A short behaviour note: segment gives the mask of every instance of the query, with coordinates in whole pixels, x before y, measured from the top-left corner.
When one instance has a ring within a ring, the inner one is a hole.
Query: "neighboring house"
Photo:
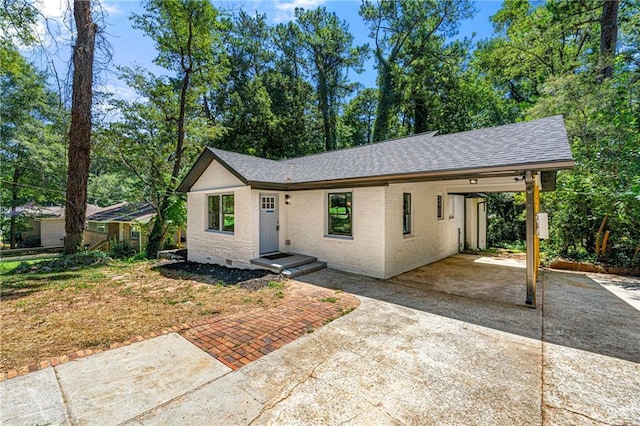
[[[105,207],[88,204],[86,212],[86,220],[84,236],[84,245],[89,248],[94,248],[100,243],[128,242],[139,251],[146,245],[148,236],[144,231],[155,215],[153,207],[147,203],[123,203]],[[31,203],[17,208],[16,213],[26,218],[28,230],[21,233],[21,241],[23,246],[60,247],[64,246],[65,228],[64,206],[38,206]],[[108,248],[106,243],[102,249]]]
[[[99,211],[87,216],[86,221],[86,229],[84,235],[84,243],[91,248],[96,247],[102,242],[114,243],[123,242],[127,242],[137,250],[141,250],[146,246],[148,235],[143,231],[155,215],[155,211],[151,205],[147,203],[121,203],[103,208]]]
[[[316,257],[334,268],[379,278],[387,278],[449,256],[463,250],[465,243],[471,248],[483,248],[486,244],[486,212],[484,200],[478,193],[525,191],[525,176],[529,189],[554,190],[556,171],[574,166],[562,117],[556,116],[533,121],[440,136],[434,133],[424,134],[298,158],[276,161],[210,148],[204,150],[177,190],[188,194],[187,248],[189,261],[253,268],[256,258],[278,252],[301,254]]]
[[[26,247],[61,247],[64,245],[65,227],[64,207],[58,206],[40,206],[33,203],[29,203],[15,208],[15,215],[23,217],[28,228],[20,234],[19,246]],[[87,204],[87,215],[96,213],[103,208],[96,205]]]

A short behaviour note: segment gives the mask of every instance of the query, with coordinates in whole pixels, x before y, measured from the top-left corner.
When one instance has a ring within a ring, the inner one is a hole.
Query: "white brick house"
[[[325,261],[329,267],[378,278],[387,278],[452,255],[467,247],[483,249],[486,242],[486,210],[481,193],[488,192],[525,191],[523,175],[530,170],[541,190],[553,189],[557,170],[573,167],[573,162],[562,117],[556,116],[539,120],[441,136],[431,133],[298,158],[275,161],[209,148],[204,150],[177,190],[188,193],[187,247],[189,260],[245,268],[256,267],[251,261],[264,255],[276,252],[306,255]]]

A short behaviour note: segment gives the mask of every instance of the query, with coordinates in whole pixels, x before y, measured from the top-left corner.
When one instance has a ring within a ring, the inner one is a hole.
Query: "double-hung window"
[[[234,198],[234,194],[224,194],[220,195],[213,195],[208,197],[208,229],[210,230],[228,232],[233,233],[235,229]]]
[[[403,193],[403,235],[410,235],[412,231],[411,226],[411,193]]]
[[[140,238],[140,231],[141,229],[139,225],[131,225],[130,232],[130,236],[131,240],[139,240]]]
[[[352,192],[341,192],[337,193],[328,193],[328,234],[332,235],[347,236],[352,236],[352,225],[353,221],[352,210]]]

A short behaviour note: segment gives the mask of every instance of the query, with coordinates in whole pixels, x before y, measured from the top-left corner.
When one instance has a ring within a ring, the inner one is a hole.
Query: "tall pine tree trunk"
[[[600,20],[601,33],[600,40],[600,49],[599,66],[601,75],[601,79],[612,78],[614,69],[614,61],[617,44],[617,39],[618,29],[617,18],[619,6],[619,0],[604,0],[602,14]]]
[[[92,21],[90,0],[74,0],[74,15],[77,31],[77,37],[73,52],[73,67],[74,65],[71,122],[69,137],[68,164],[68,174],[65,213],[65,231],[64,254],[72,254],[78,251],[82,246],[86,210],[87,188],[90,160],[93,66],[96,26]]]
[[[318,78],[319,80],[318,89],[319,105],[322,117],[325,151],[330,151],[334,149],[332,145],[331,134],[331,126],[329,106],[329,97],[326,76],[321,71]]]
[[[389,138],[389,130],[392,110],[395,105],[395,89],[393,81],[392,72],[390,65],[381,61],[378,80],[379,86],[378,101],[376,114],[376,118],[374,122],[373,137],[374,142],[385,140]]]
[[[430,110],[427,101],[422,93],[418,93],[414,92],[412,96],[413,97],[414,117],[414,126],[413,133],[417,134],[426,132],[430,130],[428,127],[429,117]]]

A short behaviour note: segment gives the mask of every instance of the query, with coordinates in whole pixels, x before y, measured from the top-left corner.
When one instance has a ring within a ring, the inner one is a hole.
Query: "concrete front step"
[[[297,266],[299,267],[288,268],[282,271],[282,275],[288,278],[293,278],[309,273],[322,269],[326,268],[327,264],[326,262],[316,261],[314,262]]]
[[[290,256],[272,260],[262,257],[249,261],[253,264],[280,274],[287,269],[296,268],[306,264],[312,263],[317,261],[317,258],[309,256],[294,254]]]

